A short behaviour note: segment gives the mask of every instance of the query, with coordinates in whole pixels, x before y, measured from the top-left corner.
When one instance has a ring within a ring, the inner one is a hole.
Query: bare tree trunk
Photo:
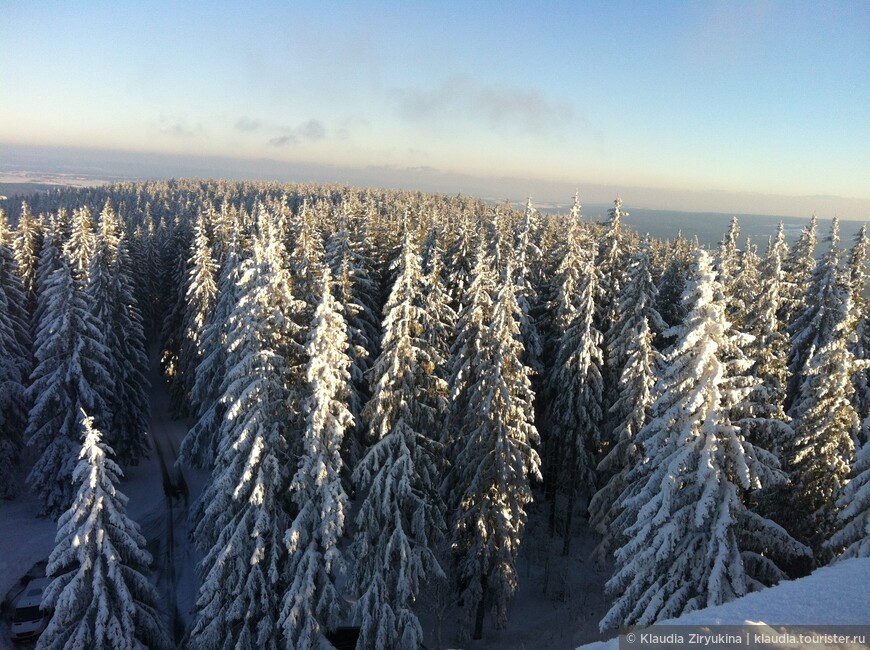
[[[485,616],[485,603],[487,599],[487,576],[485,573],[481,575],[481,597],[478,603],[475,620],[475,625],[472,638],[475,640],[479,640],[483,638],[483,628]]]

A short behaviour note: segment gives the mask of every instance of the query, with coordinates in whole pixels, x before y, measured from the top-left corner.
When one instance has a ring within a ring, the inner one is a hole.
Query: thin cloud
[[[254,132],[260,130],[263,126],[260,120],[245,116],[241,116],[233,127],[237,130],[244,132]]]
[[[298,135],[303,138],[309,140],[320,140],[324,138],[326,134],[326,130],[323,124],[318,120],[312,119],[297,128]]]
[[[182,138],[188,138],[203,132],[204,130],[201,124],[197,123],[194,127],[189,125],[186,118],[182,117],[172,117],[162,114],[158,117],[157,129],[159,133],[173,137]]]
[[[539,91],[532,89],[490,85],[467,77],[451,77],[432,89],[399,89],[394,95],[400,115],[409,121],[435,121],[465,119],[482,121],[493,127],[511,127],[532,132],[542,132],[572,122],[575,118],[573,107],[568,103],[548,100]]]
[[[269,145],[275,147],[283,147],[298,144],[299,140],[295,136],[291,135],[283,135],[270,139],[268,142]]]
[[[304,141],[312,142],[322,140],[327,136],[327,130],[323,123],[315,119],[311,119],[295,127],[273,127],[273,130],[279,132],[280,134],[268,140],[268,145],[276,147],[281,147],[299,144]]]

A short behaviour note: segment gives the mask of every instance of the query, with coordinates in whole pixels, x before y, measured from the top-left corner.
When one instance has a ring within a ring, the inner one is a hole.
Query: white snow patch
[[[870,558],[845,560],[820,569],[805,578],[783,582],[776,586],[762,591],[753,593],[720,606],[699,610],[659,624],[665,625],[867,625],[870,621]],[[619,649],[618,637],[606,641],[579,646],[585,650]]]

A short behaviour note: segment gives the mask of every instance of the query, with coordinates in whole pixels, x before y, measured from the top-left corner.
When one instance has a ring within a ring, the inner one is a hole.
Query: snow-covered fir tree
[[[603,336],[595,324],[595,305],[600,296],[599,277],[591,253],[580,249],[579,237],[573,233],[559,272],[562,278],[556,316],[561,333],[549,377],[549,401],[547,419],[549,430],[546,470],[555,484],[551,505],[550,529],[555,530],[556,510],[556,495],[564,494],[567,498],[564,522],[564,554],[568,554],[572,533],[571,526],[577,495],[589,499],[595,492],[595,454],[601,442],[600,427],[603,415]]]
[[[61,233],[53,228],[61,228],[56,220],[51,220],[54,224],[51,230],[44,235],[42,242],[42,246],[40,250],[36,281],[37,287],[35,307],[31,319],[32,338],[35,346],[36,340],[36,333],[41,322],[49,301],[49,293],[46,289],[50,283],[52,275],[62,265],[61,247],[62,243]]]
[[[297,213],[293,215],[290,227],[290,234],[293,245],[290,249],[290,264],[293,272],[294,292],[298,299],[306,305],[302,320],[309,321],[319,301],[319,286],[322,275],[325,255],[322,238],[317,226],[315,210],[305,200]]]
[[[357,251],[348,228],[346,212],[341,210],[336,231],[327,241],[326,254],[334,281],[334,292],[347,326],[348,334],[348,354],[351,361],[351,391],[348,397],[348,406],[355,422],[355,429],[345,437],[344,456],[349,466],[355,466],[362,456],[364,445],[364,423],[361,416],[362,409],[369,396],[369,390],[367,374],[371,367],[377,350],[380,333],[380,324],[373,307],[377,301],[376,297],[378,290],[377,284],[371,276],[363,255]]]
[[[464,413],[467,409],[468,391],[472,378],[473,367],[476,357],[476,349],[484,331],[492,315],[493,302],[492,296],[495,286],[495,276],[488,257],[485,244],[482,237],[479,241],[471,279],[461,300],[461,307],[457,315],[456,336],[451,348],[451,354],[449,364],[449,378],[451,409],[451,420],[449,438],[456,439],[462,429]]]
[[[285,460],[296,447],[299,423],[292,408],[299,402],[292,367],[294,359],[286,354],[293,316],[298,310],[298,302],[290,295],[284,247],[269,220],[261,220],[252,258],[244,260],[240,281],[240,298],[228,321],[227,368],[221,398],[227,409],[217,433],[217,453],[211,482],[204,490],[202,515],[194,531],[195,542],[207,552],[201,565],[202,583],[196,604],[196,617],[188,635],[191,647],[255,649],[281,647],[279,618],[287,554],[284,536],[290,522],[285,504],[291,470]]]
[[[839,222],[834,218],[828,240],[830,247],[824,256],[816,263],[809,281],[805,286],[800,309],[794,312],[794,318],[787,327],[790,337],[789,367],[790,379],[786,407],[789,414],[794,416],[794,408],[806,376],[809,361],[816,351],[825,346],[841,331],[836,324],[841,318],[851,318],[851,300],[844,302],[848,290],[841,271],[842,250],[839,245]],[[850,314],[841,313],[845,303],[850,307]]]
[[[744,331],[754,337],[745,347],[746,355],[755,362],[750,372],[758,381],[747,399],[751,402],[745,421],[741,423],[742,429],[750,441],[774,453],[782,461],[784,452],[794,434],[784,410],[788,378],[787,359],[789,348],[789,338],[778,315],[783,303],[783,291],[784,275],[782,266],[787,250],[782,222],[780,223],[776,237],[770,241],[760,274],[757,278],[752,274],[751,282],[747,281],[741,292],[745,299],[742,315]]]
[[[34,346],[35,365],[27,395],[32,404],[25,433],[29,444],[37,449],[39,456],[28,477],[28,482],[39,497],[42,515],[57,515],[67,507],[72,499],[72,476],[79,450],[80,432],[78,414],[82,408],[102,422],[107,421],[106,394],[113,384],[108,371],[109,361],[101,331],[101,324],[95,321],[88,308],[83,288],[78,285],[67,262],[63,261],[47,280],[41,297],[44,301],[44,308],[37,328]]]
[[[40,224],[25,201],[22,207],[12,243],[13,253],[26,296],[29,316],[33,313],[36,303],[39,258],[42,245],[42,234]]]
[[[856,372],[854,379],[854,387],[855,391],[854,402],[857,414],[862,420],[862,424],[859,430],[857,440],[862,445],[870,441],[870,366]],[[870,360],[870,310],[865,308],[856,327],[856,331],[854,347],[854,355],[856,360],[866,363]]]
[[[23,442],[21,432],[26,424],[28,403],[26,397],[26,390],[31,370],[31,346],[27,295],[18,272],[11,244],[11,235],[4,212],[0,209],[0,498],[14,497],[15,490],[13,477],[16,470]]]
[[[738,217],[733,216],[728,229],[719,245],[715,265],[718,279],[726,296],[732,297],[734,293],[734,284],[740,272],[742,254],[739,248],[740,229]],[[729,299],[727,307],[728,314],[733,316],[735,301]]]
[[[741,499],[741,490],[753,490],[779,478],[774,457],[746,442],[728,418],[730,407],[741,400],[747,390],[734,376],[747,364],[724,364],[718,357],[729,344],[730,335],[723,296],[708,253],[698,252],[693,275],[683,295],[689,314],[676,333],[677,343],[666,356],[662,374],[656,386],[651,420],[637,435],[644,457],[626,476],[628,484],[619,501],[620,514],[615,524],[626,523],[626,543],[616,552],[617,570],[606,586],[616,600],[599,626],[604,630],[630,625],[645,625],[700,608],[717,605],[742,595],[761,584],[753,575],[770,582],[783,574],[771,561],[758,552],[762,546],[797,555],[806,551],[775,524],[747,510]]]
[[[836,221],[832,230],[831,251],[818,264],[806,303],[814,303],[815,310],[803,313],[793,329],[793,352],[800,352],[806,344],[806,359],[800,367],[799,389],[791,409],[795,431],[795,437],[788,460],[793,487],[789,497],[787,526],[794,535],[811,546],[822,561],[828,558],[824,544],[838,528],[837,503],[848,481],[855,455],[854,441],[860,423],[852,401],[854,389],[853,377],[861,368],[849,348],[847,338],[854,327],[850,293],[838,280]]]
[[[867,233],[867,227],[864,223],[854,238],[854,243],[849,253],[847,265],[847,281],[852,301],[855,309],[859,310],[866,305],[867,301],[865,294],[868,280],[868,259],[870,259],[870,240]]]
[[[815,251],[817,244],[817,220],[814,214],[809,223],[802,229],[800,237],[793,245],[783,260],[783,270],[784,280],[782,290],[782,305],[780,309],[780,318],[783,323],[790,324],[794,321],[800,311],[805,308],[804,300],[807,286],[811,281],[816,264]]]
[[[182,442],[180,452],[180,461],[192,467],[211,469],[215,460],[218,442],[217,433],[227,406],[221,399],[227,368],[228,331],[230,319],[239,301],[242,290],[241,281],[243,268],[242,259],[248,255],[242,248],[239,233],[234,229],[230,234],[224,261],[220,274],[215,308],[201,335],[201,343],[204,353],[196,367],[191,399],[198,407],[195,421]]]
[[[213,249],[209,231],[209,221],[214,221],[214,210],[199,211],[195,224],[190,256],[187,264],[188,270],[186,286],[186,308],[184,324],[184,335],[181,345],[178,364],[183,368],[182,374],[187,385],[186,391],[190,394],[190,407],[192,413],[197,414],[206,406],[197,402],[193,390],[196,379],[196,369],[207,352],[203,340],[205,330],[211,319],[217,297],[217,280],[218,268],[213,256]]]
[[[455,335],[456,324],[458,316],[452,307],[449,294],[443,274],[444,268],[443,251],[436,247],[431,250],[423,281],[423,336],[429,348],[432,359],[431,373],[439,379],[434,395],[436,399],[431,403],[445,419],[449,406],[449,371],[450,351]]]
[[[533,498],[529,481],[540,478],[540,460],[535,447],[539,440],[534,420],[530,370],[521,361],[523,349],[520,336],[516,298],[511,266],[508,261],[487,329],[481,331],[475,350],[473,381],[469,388],[466,424],[455,461],[457,504],[453,526],[452,547],[460,596],[466,616],[462,623],[464,631],[476,639],[481,639],[487,610],[495,610],[497,628],[507,624],[507,606],[518,588],[517,559],[527,518],[526,508]]]
[[[462,211],[455,220],[455,235],[447,246],[445,257],[450,263],[447,277],[448,289],[452,299],[452,306],[458,311],[468,288],[474,276],[474,264],[477,259],[475,254],[478,249],[478,242],[475,237],[476,229],[473,224],[473,217],[466,211]]]
[[[441,488],[448,506],[452,509],[457,505],[460,495],[454,491],[455,478],[455,456],[463,442],[470,397],[469,393],[478,357],[478,346],[492,316],[492,294],[495,284],[495,278],[486,249],[484,238],[478,240],[476,259],[470,279],[463,295],[456,323],[456,335],[451,346],[448,367],[449,407],[446,427],[441,439],[444,444],[449,466]]]
[[[152,558],[146,549],[146,542],[138,526],[126,515],[127,499],[116,487],[123,473],[112,459],[112,449],[104,443],[92,419],[80,411],[77,420],[84,437],[72,479],[77,490],[70,506],[59,518],[56,545],[49,558],[45,574],[54,578],[43,594],[42,608],[52,612],[48,625],[39,638],[37,646],[40,650],[83,648],[98,650],[138,650],[144,648],[167,649],[172,647],[158,610],[158,596],[146,573]]]
[[[529,198],[522,218],[517,226],[514,241],[513,259],[516,289],[516,298],[520,311],[520,327],[524,349],[524,363],[539,375],[543,372],[542,358],[543,344],[533,312],[538,301],[538,297],[532,281],[533,276],[542,256],[541,251],[532,239],[534,223],[537,213]]]
[[[723,290],[728,298],[727,312],[732,322],[732,327],[741,332],[746,333],[749,328],[747,322],[749,315],[757,300],[757,292],[759,287],[762,263],[755,246],[748,236],[745,241],[745,248],[740,253],[734,276],[727,291],[723,286]]]
[[[418,648],[423,642],[423,631],[413,607],[422,587],[430,581],[444,576],[434,551],[445,530],[444,509],[438,490],[441,445],[433,437],[437,414],[431,405],[438,379],[428,373],[433,363],[422,335],[422,281],[419,255],[412,237],[406,236],[397,266],[398,274],[385,309],[381,352],[373,367],[372,396],[364,411],[373,442],[353,474],[358,493],[364,496],[356,522],[357,528],[352,549],[355,565],[349,589],[357,598],[353,614],[362,627],[357,648]]]
[[[148,406],[146,373],[148,364],[142,320],[135,297],[129,259],[123,227],[109,202],[102,213],[85,293],[94,322],[98,325],[107,356],[107,371],[111,379],[105,392],[108,419],[104,425],[113,433],[107,441],[115,451],[118,461],[124,464],[136,464],[141,457],[147,454]]]
[[[160,229],[166,239],[164,243],[160,244],[161,256],[157,282],[161,290],[158,317],[162,317],[160,336],[161,350],[161,367],[169,388],[171,414],[176,417],[186,417],[189,413],[189,383],[184,372],[195,370],[181,364],[180,358],[185,334],[185,322],[187,310],[187,300],[186,293],[191,233],[187,222],[178,217],[170,230],[165,224]]]
[[[687,314],[681,299],[693,264],[695,246],[679,235],[674,241],[667,243],[663,266],[664,270],[657,284],[658,290],[658,297],[656,307],[666,325],[671,328],[683,322]],[[664,351],[674,343],[673,339],[663,334],[657,338],[657,348]]]
[[[625,475],[640,459],[635,437],[648,421],[659,356],[654,346],[655,334],[664,330],[666,326],[655,308],[657,292],[650,270],[649,240],[630,257],[626,271],[626,283],[621,295],[608,360],[619,368],[618,398],[609,410],[610,422],[613,428],[611,439],[613,444],[596,469],[604,475],[605,484],[593,497],[589,504],[590,522],[603,537],[600,548],[602,552],[608,552],[621,538],[621,531],[614,530],[611,524],[615,516],[614,505],[625,488]]]
[[[64,257],[75,280],[83,286],[87,284],[90,265],[96,249],[96,228],[94,219],[90,210],[86,205],[73,211],[70,223],[70,233],[63,246]]]
[[[622,209],[622,202],[620,198],[615,198],[613,207],[608,212],[608,219],[604,234],[600,244],[596,264],[601,274],[601,290],[602,298],[596,306],[598,307],[599,329],[604,332],[608,332],[616,316],[618,298],[621,292],[624,278],[624,270],[625,252],[623,248],[624,227],[621,220],[629,214]]]
[[[868,287],[868,255],[870,247],[866,224],[856,234],[847,264],[848,282],[853,308],[857,318],[854,336],[850,342],[850,348],[857,361],[870,361],[870,303],[865,294]],[[870,440],[870,366],[856,373],[853,380],[855,390],[853,402],[859,417],[863,422],[858,437],[859,443],[863,444]]]
[[[837,503],[842,527],[826,542],[826,547],[837,554],[840,559],[870,557],[870,444],[865,443],[858,453],[853,468],[853,476],[844,490]]]
[[[286,648],[316,648],[327,632],[338,627],[343,609],[343,601],[336,587],[336,576],[344,572],[345,564],[340,544],[345,528],[348,509],[348,499],[341,481],[342,461],[340,451],[345,433],[354,423],[346,403],[350,390],[350,380],[346,325],[341,314],[341,306],[331,294],[331,278],[328,269],[324,271],[321,301],[315,313],[306,349],[308,360],[306,371],[307,391],[304,408],[307,420],[302,435],[302,453],[296,473],[290,485],[291,497],[297,508],[297,512],[284,537],[288,553],[286,590],[283,597],[280,620]]]

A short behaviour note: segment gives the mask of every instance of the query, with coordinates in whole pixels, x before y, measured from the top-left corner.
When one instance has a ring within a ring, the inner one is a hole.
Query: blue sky
[[[519,179],[518,194],[532,192],[545,181],[585,188],[628,188],[647,196],[651,208],[692,195],[701,208],[731,209],[727,199],[736,193],[800,197],[849,197],[853,201],[817,202],[855,219],[870,206],[870,2],[490,2],[471,2],[146,2],[6,2],[0,23],[0,142],[268,160],[336,169],[368,168],[425,174],[447,185],[456,177]],[[815,209],[811,201],[793,205],[797,211]]]

